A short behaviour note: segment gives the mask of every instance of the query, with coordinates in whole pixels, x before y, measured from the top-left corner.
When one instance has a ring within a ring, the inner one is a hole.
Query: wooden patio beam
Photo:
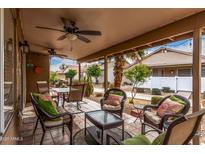
[[[79,75],[78,73],[79,77],[79,83],[81,80],[81,63],[78,63],[78,71]]]
[[[104,58],[104,91],[106,92],[108,88],[108,59],[106,55]]]
[[[169,42],[173,42],[169,39],[171,38],[175,38],[175,41],[177,37],[182,36],[189,33],[194,31],[195,28],[199,28],[205,26],[205,11],[202,11],[202,12],[192,15],[177,21],[161,27],[146,33],[123,42],[105,49],[101,50],[82,58],[78,59],[78,62],[84,62],[88,61],[102,57],[107,56],[135,48],[139,48],[147,45],[148,44],[152,44],[166,40],[169,40]],[[198,21],[197,26],[199,27],[196,27],[195,21]]]
[[[192,75],[193,85],[192,92],[193,90],[192,107],[192,112],[195,112],[200,110],[201,104],[201,60],[202,40],[202,29],[200,28],[196,28],[193,33],[193,62]],[[199,136],[197,136],[193,138],[193,144],[198,145],[200,144],[200,141]]]

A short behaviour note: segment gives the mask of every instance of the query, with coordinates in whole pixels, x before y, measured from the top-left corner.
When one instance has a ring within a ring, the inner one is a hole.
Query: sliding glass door
[[[14,75],[15,77],[14,70],[14,62],[15,58],[14,49],[14,26],[12,14],[10,9],[4,9],[4,128],[6,128],[9,122],[10,121],[14,111],[14,85]]]
[[[0,122],[0,129],[1,133],[3,133],[7,127],[9,123],[12,118],[14,111],[14,103],[15,105],[14,96],[14,91],[15,87],[14,80],[15,72],[14,74],[15,69],[14,62],[15,58],[14,37],[14,24],[12,14],[10,9],[1,9],[1,37],[1,42],[0,59],[1,57],[0,66],[0,81],[1,79],[0,86],[0,96],[1,102],[0,107],[0,117],[1,115]]]

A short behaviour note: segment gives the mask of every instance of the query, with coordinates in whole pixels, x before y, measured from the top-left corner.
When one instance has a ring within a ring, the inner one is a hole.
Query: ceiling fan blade
[[[103,34],[99,31],[85,30],[80,31],[76,32],[82,35],[94,35],[99,36]]]
[[[58,38],[57,40],[60,41],[65,39],[67,34],[69,33],[67,33],[63,35]]]
[[[67,55],[61,54],[54,54],[61,57],[67,57]]]
[[[66,32],[63,30],[52,28],[39,26],[37,26],[35,27],[41,29],[52,30],[62,32]]]
[[[77,35],[78,39],[84,42],[88,43],[92,42],[90,40],[83,36],[79,35]]]

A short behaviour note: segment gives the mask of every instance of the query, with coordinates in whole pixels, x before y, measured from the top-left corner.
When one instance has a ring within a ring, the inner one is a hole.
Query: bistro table
[[[104,137],[105,139],[104,132],[105,130],[109,130],[113,128],[118,128],[116,127],[122,126],[122,133],[121,140],[124,140],[124,120],[117,116],[113,114],[106,111],[100,110],[96,110],[98,111],[94,111],[86,112],[85,115],[85,129],[84,136],[86,136],[86,132],[87,132],[94,138],[97,143],[103,145],[104,143]],[[87,127],[86,126],[86,119],[87,119],[96,126]]]
[[[133,110],[131,110],[131,115],[137,118],[136,119],[134,122],[138,121],[136,120],[139,119],[142,124],[144,112],[143,110],[145,106],[144,104],[137,104],[135,105],[134,106],[135,109]]]
[[[52,88],[53,91],[57,93],[58,97],[58,102],[59,104],[60,96],[61,95],[63,95],[63,101],[62,105],[64,108],[65,100],[65,95],[69,93],[70,89],[71,88]]]

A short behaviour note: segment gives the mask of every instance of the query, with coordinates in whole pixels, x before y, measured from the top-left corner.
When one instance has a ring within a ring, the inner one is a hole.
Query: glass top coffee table
[[[85,130],[84,134],[86,137],[86,132],[87,132],[95,139],[98,144],[104,144],[104,131],[107,130],[114,128],[116,128],[120,126],[122,127],[122,133],[121,140],[124,140],[124,120],[117,116],[113,114],[106,111],[98,110],[96,111],[86,112],[85,115]],[[86,128],[86,120],[88,120],[96,126]]]

